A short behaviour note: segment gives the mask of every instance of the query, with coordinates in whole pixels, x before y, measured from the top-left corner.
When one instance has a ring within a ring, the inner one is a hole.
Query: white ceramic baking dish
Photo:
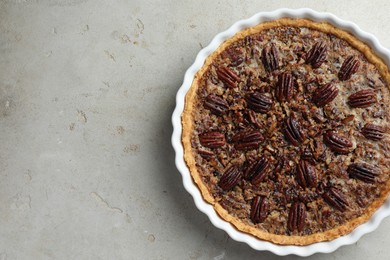
[[[214,210],[212,206],[203,200],[199,190],[192,179],[183,157],[183,147],[181,141],[182,130],[181,117],[184,108],[185,96],[192,83],[194,76],[204,63],[205,59],[223,42],[239,31],[256,25],[263,22],[285,17],[294,18],[306,18],[317,22],[325,21],[335,26],[351,33],[361,40],[369,45],[383,60],[390,68],[390,51],[384,48],[374,36],[361,30],[356,24],[342,20],[329,13],[320,13],[309,9],[305,8],[296,10],[288,9],[281,9],[271,12],[264,12],[258,13],[248,19],[239,21],[233,24],[229,29],[216,35],[209,45],[200,51],[191,67],[186,71],[183,83],[177,93],[176,100],[176,107],[172,116],[173,129],[172,144],[176,153],[175,163],[180,173],[182,174],[184,187],[192,196],[198,209],[207,215],[212,223],[217,227],[227,232],[231,238],[237,241],[244,242],[256,250],[265,250],[270,251],[278,255],[286,255],[293,254],[301,256],[307,256],[317,253],[329,253],[344,245],[355,243],[363,235],[376,229],[382,220],[390,214],[390,200],[388,199],[377,211],[369,221],[359,226],[350,233],[346,235],[328,242],[322,242],[304,246],[288,246],[278,245],[258,239],[248,234],[241,232],[236,229],[229,223],[221,219]]]

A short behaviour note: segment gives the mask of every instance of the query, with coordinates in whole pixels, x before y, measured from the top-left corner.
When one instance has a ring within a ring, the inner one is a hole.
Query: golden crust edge
[[[193,112],[196,106],[194,101],[196,97],[196,92],[198,88],[198,82],[214,59],[232,43],[248,35],[256,33],[269,28],[286,25],[300,27],[306,27],[335,35],[335,36],[345,40],[352,46],[364,54],[368,61],[374,65],[386,82],[388,87],[390,86],[390,74],[387,66],[380,57],[378,57],[370,47],[348,32],[338,28],[326,22],[317,23],[307,19],[282,18],[277,20],[263,23],[256,26],[242,30],[221,44],[211,55],[207,57],[201,68],[196,74],[190,88],[185,97],[185,107],[182,116],[182,125],[183,129],[182,136],[182,141],[184,148],[184,158],[193,179],[200,191],[204,200],[213,206],[218,215],[223,219],[231,224],[238,230],[249,234],[262,240],[282,245],[308,245],[313,243],[333,240],[351,232],[358,226],[368,221],[375,212],[386,200],[390,192],[390,178],[386,184],[387,189],[366,209],[365,213],[343,225],[327,231],[306,236],[296,236],[278,235],[263,231],[255,227],[248,225],[238,218],[228,213],[214,198],[204,184],[197,169],[193,153],[191,142],[191,137],[194,127],[192,120],[193,116]]]

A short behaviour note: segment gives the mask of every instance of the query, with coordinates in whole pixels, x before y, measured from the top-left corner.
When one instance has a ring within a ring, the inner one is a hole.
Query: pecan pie
[[[367,45],[350,34],[327,23],[319,23],[304,19],[283,18],[243,30],[223,43],[206,60],[202,68],[198,71],[186,96],[185,110],[182,116],[183,133],[182,137],[185,153],[185,160],[204,199],[211,204],[219,215],[238,229],[260,239],[279,244],[305,245],[321,241],[331,240],[348,233],[367,220],[385,201],[390,190],[389,98],[390,75],[386,65]]]

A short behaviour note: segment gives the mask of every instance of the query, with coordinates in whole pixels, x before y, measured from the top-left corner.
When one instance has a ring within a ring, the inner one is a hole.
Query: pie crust
[[[182,141],[184,148],[184,158],[193,179],[200,191],[205,201],[212,205],[221,218],[232,224],[239,230],[250,234],[260,239],[283,245],[306,245],[323,241],[328,241],[349,233],[359,225],[369,220],[372,215],[384,202],[387,198],[390,190],[390,179],[386,177],[389,173],[389,158],[386,157],[386,151],[381,152],[379,156],[384,157],[385,165],[380,165],[381,171],[381,176],[385,176],[381,185],[380,193],[364,210],[361,214],[340,224],[332,228],[310,234],[300,234],[296,232],[291,232],[291,234],[276,234],[260,228],[252,223],[248,216],[247,220],[238,217],[227,210],[216,197],[202,177],[201,170],[196,161],[197,151],[194,147],[192,140],[196,126],[194,118],[201,102],[198,96],[198,91],[202,83],[202,79],[218,57],[230,46],[236,42],[243,39],[248,36],[256,34],[274,28],[286,26],[301,28],[306,28],[334,36],[345,41],[353,48],[365,56],[368,63],[374,65],[382,79],[384,87],[382,90],[384,92],[381,103],[384,107],[386,116],[383,122],[387,127],[388,121],[388,114],[390,75],[388,68],[382,60],[373,52],[371,48],[349,33],[324,22],[320,23],[305,19],[297,19],[284,18],[273,21],[262,23],[256,26],[242,30],[220,45],[206,60],[202,68],[198,71],[188,92],[185,99],[185,107],[182,116],[182,124],[183,128]],[[386,136],[381,142],[382,147],[388,148],[389,144],[386,127]]]

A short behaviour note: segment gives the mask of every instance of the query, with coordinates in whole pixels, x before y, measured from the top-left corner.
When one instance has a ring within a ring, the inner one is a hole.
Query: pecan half
[[[229,190],[236,186],[241,179],[242,178],[242,174],[237,166],[233,165],[226,170],[220,179],[218,185],[224,190]]]
[[[275,88],[275,96],[279,102],[287,101],[291,100],[294,94],[294,80],[292,74],[288,72],[284,72],[278,76],[278,81]]]
[[[378,141],[384,138],[385,134],[385,129],[382,127],[378,125],[370,124],[372,123],[367,123],[362,129],[361,131],[364,136],[368,139],[376,141]]]
[[[230,65],[235,67],[240,65],[240,64],[244,62],[244,59],[242,50],[239,48],[230,48],[226,50],[226,53],[231,62],[231,64]]]
[[[229,109],[229,105],[227,101],[220,97],[214,94],[209,94],[211,95],[208,95],[204,102],[204,107],[208,109],[214,114],[221,116],[221,115],[226,114]]]
[[[348,116],[347,116],[341,120],[342,125],[343,124],[347,124],[355,119],[355,116],[354,115],[350,115]]]
[[[332,130],[328,130],[323,136],[324,142],[332,151],[341,154],[345,154],[351,152],[353,145],[353,143],[346,137],[340,134],[339,134]]]
[[[350,178],[352,178],[360,180],[367,183],[373,183],[375,182],[375,178],[379,176],[380,172],[379,169],[367,163],[354,163],[350,165],[349,165],[347,169]]]
[[[244,178],[250,181],[255,185],[263,181],[267,174],[270,165],[268,160],[264,157],[260,157],[257,161],[255,161],[252,163],[245,169],[244,174]]]
[[[369,89],[364,89],[366,90],[361,90],[353,94],[348,97],[348,105],[354,108],[365,108],[370,106],[375,103],[377,101],[375,92]]]
[[[249,110],[248,113],[247,112],[249,122],[251,123],[258,128],[262,128],[263,127],[263,123],[257,118],[256,114],[253,110]]]
[[[316,42],[313,47],[309,50],[306,56],[306,61],[305,59],[306,64],[308,64],[312,65],[313,68],[317,68],[321,66],[321,64],[325,61],[327,53],[327,46],[325,42]]]
[[[218,77],[224,84],[226,86],[230,88],[235,88],[240,80],[240,77],[231,69],[227,67],[219,67],[216,71]]]
[[[199,135],[199,137],[200,143],[204,146],[210,148],[217,148],[222,147],[225,143],[225,137],[223,133],[217,132],[206,132]]]
[[[291,207],[289,213],[288,221],[287,226],[290,231],[298,230],[298,233],[302,231],[305,224],[306,216],[306,208],[303,202],[294,202]]]
[[[232,137],[232,140],[235,144],[236,149],[255,149],[259,147],[260,143],[262,143],[264,139],[264,138],[260,132],[252,130],[246,130],[248,131],[243,131],[236,134]]]
[[[303,149],[301,149],[301,159],[304,160],[305,160],[311,163],[311,164],[315,164],[316,163],[315,158],[313,154],[312,149],[310,147],[306,147]]]
[[[256,92],[246,96],[246,101],[249,108],[256,112],[262,113],[266,113],[271,109],[272,105],[272,100],[267,94],[258,92]]]
[[[344,61],[339,71],[338,76],[341,81],[344,81],[350,79],[353,74],[356,73],[359,68],[360,64],[359,60],[353,56],[348,56]]]
[[[334,85],[331,83],[327,83],[329,84],[326,84],[317,88],[313,95],[312,99],[315,104],[319,107],[322,107],[334,100],[337,96],[339,92],[338,88]]]
[[[297,165],[296,176],[298,182],[301,187],[306,188],[316,187],[317,183],[317,175],[315,167],[307,161],[305,160],[300,160],[299,164]]]
[[[270,72],[279,68],[279,61],[278,52],[274,44],[272,44],[268,46],[264,48],[263,47],[261,58],[263,64],[265,69],[269,72]]]
[[[198,149],[198,153],[205,159],[208,159],[214,155],[215,154],[211,151],[206,150],[202,149]]]
[[[289,142],[295,146],[297,146],[305,140],[306,138],[299,122],[291,116],[285,119],[284,124],[284,133],[285,137]]]
[[[268,200],[264,197],[260,196],[257,196],[252,200],[250,217],[253,223],[255,224],[263,222],[267,217],[268,216],[269,206]]]
[[[325,194],[324,192],[322,196],[324,200],[324,201],[334,208],[342,212],[344,212],[347,208],[349,205],[347,200],[343,193],[338,189],[333,187],[331,187]]]

